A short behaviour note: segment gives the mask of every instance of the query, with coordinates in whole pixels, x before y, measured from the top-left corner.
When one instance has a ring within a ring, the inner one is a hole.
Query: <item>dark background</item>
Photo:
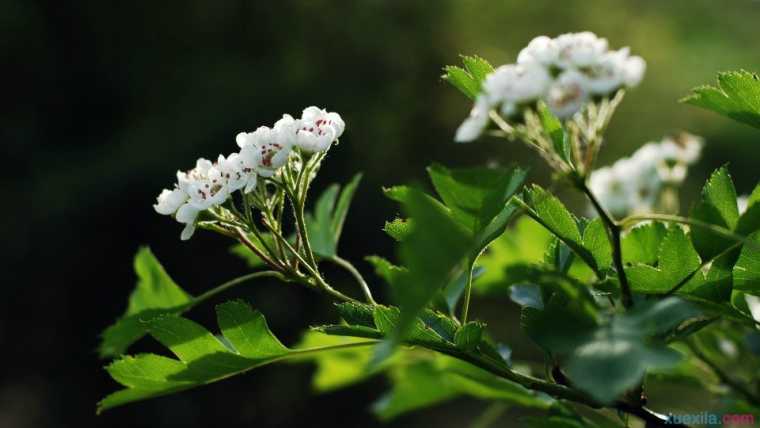
[[[0,123],[3,259],[0,328],[0,427],[112,426],[139,427],[265,426],[379,426],[367,407],[388,387],[381,378],[323,396],[311,392],[309,365],[278,365],[182,394],[127,406],[95,417],[95,402],[114,388],[95,352],[99,332],[121,314],[135,281],[130,259],[140,245],[149,244],[175,281],[194,294],[247,271],[243,263],[228,255],[226,240],[200,232],[190,242],[179,242],[180,226],[150,208],[159,190],[172,184],[175,170],[190,168],[196,158],[234,150],[234,134],[273,122],[284,112],[295,114],[312,103],[341,113],[348,126],[341,145],[332,150],[315,187],[346,180],[358,170],[366,173],[348,220],[340,251],[369,275],[363,254],[393,255],[392,242],[379,230],[397,208],[381,196],[380,186],[424,179],[424,166],[435,160],[454,166],[517,162],[533,165],[532,180],[546,182],[547,170],[522,146],[487,140],[469,145],[454,145],[452,134],[469,109],[469,102],[438,79],[443,65],[457,63],[459,53],[477,53],[496,64],[513,62],[519,49],[535,35],[590,30],[608,38],[612,47],[629,46],[648,61],[648,73],[640,88],[630,93],[612,124],[601,162],[608,163],[644,142],[683,129],[705,136],[708,143],[702,163],[692,171],[684,196],[689,201],[711,169],[728,160],[740,191],[747,194],[757,181],[758,132],[677,102],[692,86],[712,82],[716,71],[743,68],[759,72],[760,2],[747,0],[633,1],[326,1],[185,1],[141,2],[0,0],[0,51],[3,73]],[[335,319],[327,300],[302,289],[261,282],[226,294],[245,297],[266,314],[274,331],[290,345],[306,326]],[[483,403],[460,400],[395,420],[391,426],[464,426],[483,410]],[[515,326],[513,308],[505,299],[474,303],[520,358],[524,339],[509,340]],[[191,317],[212,326],[211,305],[191,312]],[[147,339],[134,350],[154,349]],[[342,273],[326,270],[339,285]],[[500,421],[509,425],[510,413]]]

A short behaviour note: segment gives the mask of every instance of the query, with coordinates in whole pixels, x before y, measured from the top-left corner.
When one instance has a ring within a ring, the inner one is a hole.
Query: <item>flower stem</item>
[[[352,263],[345,259],[344,259],[337,255],[335,255],[327,259],[347,270],[355,279],[361,288],[368,302],[373,305],[377,304],[373,298],[372,294],[369,287],[367,283],[361,274],[358,270]]]
[[[471,292],[473,277],[474,262],[469,265],[467,275],[464,292],[462,310],[462,324],[466,324],[468,320],[470,300],[471,300]]]
[[[267,277],[277,278],[284,281],[285,277],[280,272],[274,271],[259,271],[244,275],[229,281],[228,281],[193,298],[187,309],[202,303],[223,292],[238,285],[253,279]]]
[[[602,206],[593,193],[581,178],[577,178],[576,183],[587,197],[599,215],[606,227],[608,238],[612,247],[612,253],[613,263],[619,279],[621,290],[621,298],[624,308],[630,308],[633,304],[632,293],[626,276],[622,259],[622,255],[621,234],[622,230],[621,226],[617,224]]]

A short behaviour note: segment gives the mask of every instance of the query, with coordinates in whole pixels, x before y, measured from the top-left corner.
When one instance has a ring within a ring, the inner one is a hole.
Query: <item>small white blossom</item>
[[[744,195],[742,195],[737,198],[737,201],[738,211],[740,215],[745,213],[748,208],[749,200],[748,196]]]
[[[602,56],[607,50],[608,44],[606,39],[597,37],[594,33],[588,32],[582,32],[580,33],[570,33],[561,35],[556,38],[556,42],[558,51],[558,65],[563,68],[580,68],[592,66],[596,64],[601,60]]]
[[[186,203],[180,207],[176,214],[176,219],[179,223],[186,224],[180,236],[181,240],[189,240],[195,230],[195,222],[199,213],[202,211],[190,203]]]
[[[469,142],[478,138],[488,124],[489,120],[489,114],[490,106],[486,97],[481,95],[477,98],[474,106],[471,111],[469,116],[465,120],[458,128],[456,132],[455,139],[456,142]]]
[[[283,138],[277,134],[274,130],[265,126],[257,128],[253,133],[241,133],[237,135],[236,140],[238,144],[241,148],[240,155],[245,166],[257,171],[260,176],[265,177],[272,177],[287,161],[292,148],[293,141],[287,138]]]
[[[552,112],[561,119],[566,119],[572,116],[580,110],[589,98],[588,79],[585,75],[575,70],[568,70],[561,73],[558,79],[553,83],[548,92],[546,102]]]
[[[627,58],[623,66],[623,83],[628,87],[635,87],[640,83],[646,70],[646,63],[644,59],[639,56],[632,56]]]
[[[698,160],[703,140],[695,136],[684,133],[675,138],[666,138],[658,143],[646,143],[630,157],[618,160],[610,167],[600,168],[592,172],[589,178],[589,187],[607,210],[616,217],[622,217],[629,214],[650,212],[654,210],[665,185],[678,185],[685,179],[689,165]]]
[[[296,133],[296,137],[295,144],[303,150],[307,152],[312,152],[325,151],[329,149],[332,143],[336,141],[342,134],[345,128],[345,124],[339,114],[333,112],[329,112],[314,106],[304,109]],[[287,127],[291,126],[289,122]]]
[[[517,60],[517,64],[534,63],[538,63],[545,66],[549,66],[553,65],[557,62],[559,51],[556,41],[546,36],[538,36],[529,42],[528,46],[522,49],[519,54]]]
[[[172,215],[176,213],[179,208],[188,199],[188,195],[183,191],[177,188],[173,189],[175,190],[163,189],[157,198],[157,203],[153,206],[156,212],[163,215]]]
[[[543,95],[552,81],[546,68],[535,62],[529,63],[505,65],[499,67],[486,77],[483,83],[483,91],[493,105],[505,102],[518,103],[535,100]]]

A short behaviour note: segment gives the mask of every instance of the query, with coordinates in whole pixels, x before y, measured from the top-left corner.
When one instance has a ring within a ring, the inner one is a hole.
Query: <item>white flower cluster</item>
[[[686,178],[688,166],[699,160],[703,143],[701,138],[684,133],[675,138],[668,137],[657,143],[646,143],[630,157],[620,159],[611,166],[600,168],[592,172],[589,178],[589,188],[599,200],[602,206],[614,216],[619,218],[630,214],[650,212],[654,209],[661,192],[666,185],[677,186]]]
[[[311,106],[304,109],[300,120],[286,114],[271,127],[262,126],[249,133],[241,132],[235,137],[240,150],[227,156],[220,155],[215,162],[201,158],[197,160],[195,168],[185,172],[177,171],[177,181],[172,190],[164,189],[158,196],[154,208],[160,215],[173,215],[179,223],[186,224],[180,238],[185,241],[191,237],[195,229],[195,223],[199,213],[226,202],[232,193],[238,190],[249,193],[256,187],[259,177],[272,177],[286,164],[293,149],[308,153],[327,151],[330,147],[342,134],[346,126],[339,114]]]
[[[540,99],[545,102],[553,113],[561,119],[567,119],[582,109],[583,105],[596,96],[605,96],[622,87],[632,87],[638,85],[642,78],[646,67],[645,61],[640,56],[630,56],[628,47],[617,50],[609,50],[607,40],[589,32],[563,34],[553,39],[546,36],[535,37],[519,54],[516,64],[503,65],[497,68],[484,79],[481,91],[469,116],[457,130],[455,141],[466,142],[476,139],[489,123],[489,110],[498,108],[503,116],[511,116],[518,112],[521,106],[530,105]]]

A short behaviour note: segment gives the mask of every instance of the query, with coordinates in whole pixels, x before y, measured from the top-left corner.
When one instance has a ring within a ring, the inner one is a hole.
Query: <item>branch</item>
[[[632,293],[625,273],[622,259],[621,236],[621,228],[611,217],[601,205],[595,196],[588,187],[583,180],[576,180],[577,184],[588,198],[600,216],[605,225],[612,248],[612,252],[613,262],[619,278],[621,289],[621,295],[623,306],[629,309],[633,304]]]
[[[368,302],[373,305],[377,304],[373,298],[372,294],[369,287],[367,283],[361,274],[355,266],[349,261],[344,259],[337,255],[335,255],[327,259],[337,265],[342,267],[350,273],[355,279],[360,286]]]
[[[684,340],[685,343],[694,355],[696,357],[709,367],[718,377],[721,381],[747,400],[749,402],[757,406],[760,406],[760,397],[754,394],[742,384],[734,380],[726,373],[713,361],[708,358],[699,348],[694,340]]]

